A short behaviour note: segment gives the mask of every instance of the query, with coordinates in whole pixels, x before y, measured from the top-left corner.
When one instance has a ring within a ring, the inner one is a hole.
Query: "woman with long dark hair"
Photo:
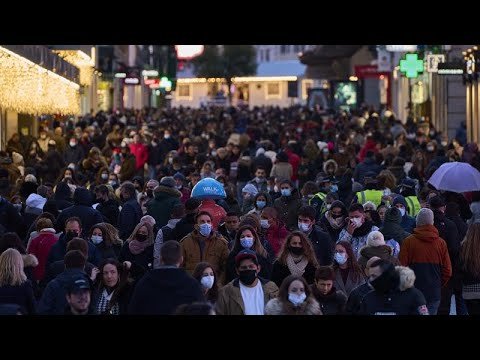
[[[199,262],[195,268],[192,275],[201,285],[205,298],[213,307],[217,301],[218,295],[218,285],[217,276],[214,269],[212,265],[207,262]]]
[[[347,241],[340,241],[335,245],[334,262],[333,267],[336,275],[334,285],[339,290],[341,290],[348,296],[353,289],[365,282],[365,276],[361,269],[353,252],[351,244]]]

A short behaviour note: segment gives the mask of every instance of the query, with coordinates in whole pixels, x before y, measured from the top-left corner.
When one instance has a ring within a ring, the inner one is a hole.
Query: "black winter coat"
[[[119,209],[119,205],[117,201],[113,199],[110,199],[106,201],[98,204],[96,208],[96,210],[100,212],[104,218],[106,223],[107,222],[116,227],[117,227],[118,223],[118,218],[120,213]]]
[[[128,200],[123,204],[122,209],[119,214],[118,220],[118,224],[119,236],[122,240],[127,240],[143,216],[143,213],[139,204],[137,200],[133,198]]]
[[[308,236],[314,249],[317,260],[320,266],[327,266],[332,264],[333,260],[333,253],[334,243],[331,239],[330,235],[322,230],[318,225],[314,225],[313,229]]]
[[[274,262],[273,266],[270,280],[274,282],[279,288],[283,280],[291,274],[291,273],[287,265],[280,263],[278,260]],[[304,272],[303,277],[309,285],[313,284],[315,279],[315,274],[316,268],[309,262],[306,267]]]

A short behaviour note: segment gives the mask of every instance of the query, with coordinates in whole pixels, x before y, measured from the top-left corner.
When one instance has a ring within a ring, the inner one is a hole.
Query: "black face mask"
[[[78,232],[74,231],[67,231],[66,234],[66,238],[67,242],[68,242],[73,239],[73,238],[78,237]]]
[[[139,242],[143,242],[147,240],[147,235],[145,234],[138,234],[137,233],[136,238]]]
[[[289,250],[293,255],[299,256],[303,254],[304,253],[304,249],[301,247],[291,247],[290,245]]]
[[[146,193],[149,198],[153,198],[153,190],[146,190]]]
[[[244,270],[239,272],[239,279],[242,283],[246,285],[250,285],[254,282],[257,277],[257,275],[256,270]]]

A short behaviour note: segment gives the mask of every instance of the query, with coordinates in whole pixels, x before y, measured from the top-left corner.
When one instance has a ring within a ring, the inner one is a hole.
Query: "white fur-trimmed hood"
[[[267,303],[265,307],[265,315],[287,315],[283,307],[282,302],[278,298],[274,298]],[[302,315],[321,315],[322,313],[319,305],[317,301],[311,296],[306,300],[306,304]]]
[[[34,267],[38,266],[39,263],[38,260],[35,255],[31,254],[25,254],[27,255],[22,255],[22,256],[24,263],[24,267]]]
[[[404,291],[408,289],[413,287],[416,277],[414,272],[411,268],[402,266],[396,266],[395,268],[400,277],[400,281],[399,286],[400,291]]]

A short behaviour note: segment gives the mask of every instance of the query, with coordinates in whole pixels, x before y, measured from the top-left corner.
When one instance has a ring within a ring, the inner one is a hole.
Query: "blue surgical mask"
[[[96,245],[100,244],[103,240],[103,237],[99,235],[92,235],[91,237],[92,243]]]
[[[254,241],[254,238],[252,237],[244,237],[240,239],[240,243],[242,247],[246,249],[250,249],[253,245]]]
[[[199,225],[199,231],[202,236],[207,237],[210,235],[212,229],[212,225],[207,223],[204,223]]]
[[[214,276],[206,275],[201,278],[201,283],[203,287],[207,289],[211,289],[213,287],[214,281],[215,280]]]
[[[310,228],[309,224],[305,223],[299,221],[298,224],[298,228],[303,232],[307,232],[311,229]]]
[[[344,253],[340,253],[336,252],[334,256],[335,261],[340,265],[341,265],[345,264],[346,260],[346,254]]]
[[[266,219],[262,219],[260,220],[261,226],[262,228],[267,229],[270,227],[269,221]]]
[[[288,298],[288,299],[295,307],[299,306],[305,301],[306,297],[307,297],[305,293],[298,294],[294,293],[289,293]]]
[[[338,186],[336,185],[331,185],[330,187],[330,191],[333,192],[337,192],[338,190]]]
[[[291,189],[281,189],[281,195],[287,197],[291,196]]]
[[[266,201],[257,201],[256,204],[258,209],[263,209],[266,205]]]

